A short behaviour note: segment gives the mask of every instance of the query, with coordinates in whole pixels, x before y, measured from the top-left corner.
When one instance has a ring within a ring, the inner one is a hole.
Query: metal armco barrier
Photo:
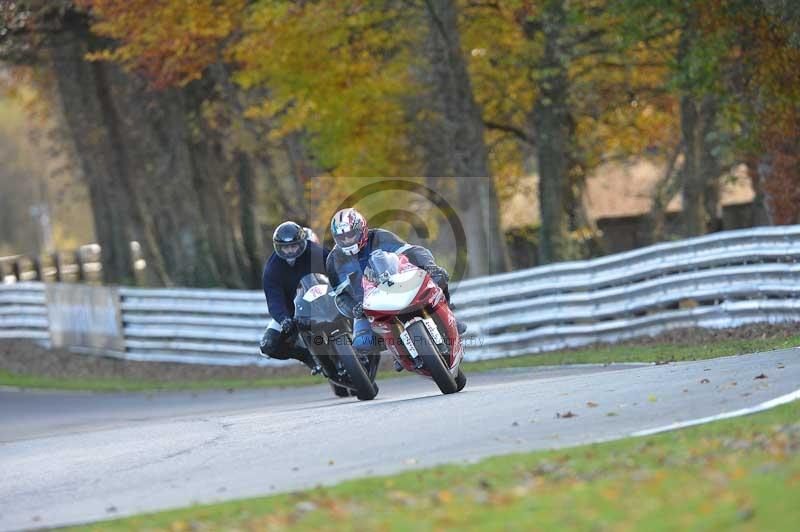
[[[463,281],[453,289],[457,315],[468,324],[466,359],[473,360],[504,357],[604,342],[613,342],[685,327],[725,328],[754,323],[800,322],[800,225],[731,231],[657,245],[592,260],[563,263]],[[255,363],[279,365],[285,362],[257,360],[258,341],[269,317],[262,291],[119,288],[125,359],[238,365]],[[0,337],[49,339],[45,295],[42,283],[20,283],[0,287]]]
[[[23,282],[6,285],[0,284],[0,338],[34,339],[49,344],[50,339],[49,324],[46,302],[45,284],[38,282]]]

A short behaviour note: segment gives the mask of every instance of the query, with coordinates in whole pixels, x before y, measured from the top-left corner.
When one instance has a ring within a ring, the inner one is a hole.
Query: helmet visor
[[[348,247],[358,243],[360,239],[362,234],[360,230],[356,228],[349,231],[342,233],[334,235],[334,239],[337,244],[341,247]]]
[[[306,241],[303,240],[299,242],[275,242],[275,251],[280,257],[286,260],[292,260],[298,258],[306,250]]]

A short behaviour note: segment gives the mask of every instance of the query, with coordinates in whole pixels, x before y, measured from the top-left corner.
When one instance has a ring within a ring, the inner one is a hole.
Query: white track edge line
[[[720,420],[743,416],[771,409],[778,406],[800,399],[800,388],[798,390],[761,403],[754,406],[712,416],[674,423],[660,427],[633,432],[631,436],[635,437],[646,436],[707,423]]]

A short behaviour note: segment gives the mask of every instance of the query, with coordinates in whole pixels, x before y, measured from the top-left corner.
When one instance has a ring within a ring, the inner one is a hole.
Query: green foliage
[[[387,2],[338,2],[324,1],[299,4],[279,1],[258,3],[248,11],[241,40],[229,49],[228,55],[239,67],[235,80],[244,88],[266,87],[268,95],[260,104],[247,109],[247,115],[265,117],[279,124],[270,134],[274,140],[293,132],[309,131],[311,145],[320,167],[340,176],[369,175],[409,175],[414,163],[405,144],[405,121],[403,101],[414,89],[409,73],[409,42],[414,30],[400,25],[404,13]]]

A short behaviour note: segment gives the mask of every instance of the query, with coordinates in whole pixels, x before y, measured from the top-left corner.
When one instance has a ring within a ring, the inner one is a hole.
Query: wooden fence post
[[[62,282],[62,276],[61,259],[59,254],[60,253],[56,252],[51,254],[53,265],[55,269],[55,282]]]
[[[16,282],[20,282],[22,280],[22,276],[20,263],[20,259],[18,258],[13,261],[12,266],[12,273],[15,277]]]
[[[31,261],[32,267],[35,273],[34,280],[42,282],[44,280],[42,268],[41,260],[39,256],[35,256],[30,259]]]
[[[77,270],[77,281],[81,282],[85,281],[85,277],[83,267],[83,260],[82,255],[80,249],[77,249],[74,253],[74,260]]]

